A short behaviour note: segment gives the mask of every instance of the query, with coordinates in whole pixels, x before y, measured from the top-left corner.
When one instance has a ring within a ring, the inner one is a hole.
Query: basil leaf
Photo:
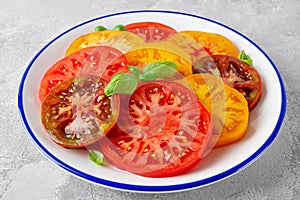
[[[156,77],[157,78],[162,78],[170,76],[175,73],[177,72],[177,67],[175,63],[168,61],[162,61],[164,60],[160,61],[153,62],[145,66],[143,70],[143,74],[148,77],[151,76],[151,75]]]
[[[104,156],[103,155],[101,152],[95,150],[91,150],[90,152],[89,150],[89,156],[90,160],[98,165],[102,165]]]
[[[138,76],[138,80],[145,81],[151,81],[156,79],[156,76],[154,74],[150,73],[144,73],[146,74],[141,74]]]
[[[239,59],[252,66],[252,61],[251,57],[246,54],[244,50],[242,50],[238,56]]]
[[[140,69],[134,66],[128,66],[129,69],[131,73],[135,75],[137,78],[139,76],[141,72],[140,73]]]
[[[114,88],[117,83],[121,78],[124,74],[125,73],[118,73],[120,74],[115,74],[111,79],[107,86],[105,88],[104,92],[106,96],[108,96],[112,94],[113,94]]]
[[[137,78],[131,74],[125,73],[119,73],[112,77],[111,81],[108,84],[105,88],[104,92],[106,96],[108,96],[114,94],[121,94],[119,93],[126,94],[131,94],[136,89],[138,82]]]

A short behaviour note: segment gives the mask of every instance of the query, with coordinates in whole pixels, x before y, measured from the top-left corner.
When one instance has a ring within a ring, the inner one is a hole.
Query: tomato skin
[[[125,27],[127,32],[128,31],[134,33],[138,35],[143,38],[145,42],[153,42],[162,41],[169,37],[171,35],[177,32],[176,30],[171,27],[161,23],[155,22],[137,22],[135,23],[127,24]]]
[[[247,100],[245,98],[242,94],[233,88],[224,83],[221,79],[210,74],[194,74],[190,76],[184,78],[190,88],[194,90],[196,94],[199,99],[209,111],[212,116],[214,138],[211,144],[215,146],[212,147],[219,147],[231,144],[241,139],[246,133],[248,125],[249,113]]]
[[[161,168],[154,167],[154,170],[141,170],[144,172],[139,172],[139,166],[133,166],[133,163],[127,162],[124,158],[126,154],[130,154],[129,152],[122,149],[118,148],[112,143],[111,138],[118,137],[110,135],[113,133],[119,137],[121,136],[126,137],[123,132],[118,126],[114,126],[114,128],[108,133],[107,137],[103,137],[101,141],[100,151],[104,154],[106,159],[114,166],[122,170],[128,171],[135,174],[146,177],[150,177],[157,178],[177,176],[183,174],[187,173],[189,171],[198,164],[201,160],[201,156],[194,156],[183,166],[178,166],[181,164],[177,162]],[[143,166],[140,167],[143,168]]]
[[[144,22],[138,22],[127,24],[125,27],[127,32],[128,31],[136,28],[145,27],[153,27],[167,29],[174,31],[176,31],[175,29],[169,26],[158,22],[153,22],[148,21]]]
[[[66,148],[82,148],[98,141],[114,126],[118,114],[119,106],[119,100],[117,96],[107,97],[104,93],[104,89],[107,84],[106,80],[91,76],[84,76],[65,81],[53,88],[43,101],[41,109],[41,121],[47,130],[50,137],[55,143]]]
[[[100,76],[108,81],[115,73],[124,72],[128,72],[128,67],[129,62],[125,55],[118,50],[112,47],[104,46],[100,46],[96,47],[90,47],[82,49],[63,58],[52,65],[44,75],[42,79],[40,84],[39,95],[41,102],[49,92],[53,88],[57,85],[65,81],[73,78],[77,76],[91,75],[96,76]]]
[[[207,153],[207,147],[211,139],[212,134],[211,117],[206,108],[200,103],[195,94],[182,85],[174,82],[166,81],[153,81],[141,84],[139,86],[132,95],[124,95],[120,96],[121,106],[118,120],[116,126],[106,136],[101,142],[100,148],[105,157],[115,166],[119,168],[142,176],[153,177],[164,177],[182,174],[188,171],[200,161]]]
[[[251,66],[237,58],[231,56],[221,55],[212,55],[214,56],[207,57],[200,59],[198,63],[195,64],[195,69],[194,73],[211,73],[216,75],[222,78],[225,83],[230,86],[241,92],[245,97],[247,99],[248,103],[249,110],[252,110],[257,104],[261,96],[262,90],[262,80],[260,75],[255,68]]]

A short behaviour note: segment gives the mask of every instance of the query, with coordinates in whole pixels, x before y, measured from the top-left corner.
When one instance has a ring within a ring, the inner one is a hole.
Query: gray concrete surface
[[[0,199],[8,200],[21,199],[39,200],[44,199],[64,200],[85,199],[167,199],[171,200],[180,199],[264,199],[300,199],[300,115],[300,86],[299,71],[300,61],[299,57],[300,43],[300,1],[264,0],[260,1],[242,0],[150,0],[113,0],[109,1],[99,0],[67,0],[63,1],[55,0],[48,1],[36,0],[0,0],[0,120]],[[73,176],[58,168],[39,153],[28,138],[19,119],[17,107],[17,94],[19,81],[26,67],[35,54],[49,41],[63,31],[79,23],[89,19],[115,12],[140,9],[159,9],[180,11],[199,15],[216,20],[229,26],[248,36],[267,52],[277,66],[285,82],[288,102],[286,117],[279,136],[265,154],[253,164],[239,173],[225,180],[206,187],[185,192],[170,194],[140,194],[130,193],[108,189],[86,182]]]

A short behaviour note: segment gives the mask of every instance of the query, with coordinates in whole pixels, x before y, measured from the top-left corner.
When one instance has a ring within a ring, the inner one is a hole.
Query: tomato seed
[[[119,144],[117,145],[122,145],[124,142],[124,140],[121,140],[117,142]]]
[[[111,101],[107,100],[103,102],[103,105],[109,105],[111,103],[109,102]]]
[[[151,156],[152,157],[155,159],[157,158],[157,154],[156,153],[152,153]]]
[[[104,99],[105,95],[99,95],[96,100],[98,102],[99,102]]]
[[[183,134],[184,136],[184,132],[185,131],[182,130],[178,131],[178,135],[182,136]]]
[[[171,155],[168,151],[164,151],[164,156],[166,161],[170,160],[171,156]]]
[[[74,92],[74,88],[73,87],[69,87],[68,90],[68,92],[73,93]]]
[[[145,153],[149,151],[148,147],[147,149],[146,147],[143,152]]]
[[[127,150],[129,151],[133,148],[130,146],[126,148],[128,149]]]

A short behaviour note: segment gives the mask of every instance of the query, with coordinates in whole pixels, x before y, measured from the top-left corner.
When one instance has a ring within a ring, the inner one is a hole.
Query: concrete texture
[[[1,136],[0,145],[0,198],[5,200],[22,199],[38,200],[43,199],[65,200],[72,199],[168,199],[172,200],[177,199],[264,199],[300,199],[300,115],[300,86],[299,71],[300,61],[299,57],[300,43],[300,2],[295,0],[288,1],[276,0],[255,1],[247,0],[151,0],[115,0],[110,1],[78,0],[52,1],[32,0],[23,1],[19,0],[0,0],[0,114],[0,132]],[[272,59],[278,68],[285,82],[288,102],[286,117],[279,136],[265,154],[253,164],[239,173],[225,180],[206,187],[185,192],[170,194],[138,194],[112,190],[98,186],[77,178],[58,168],[39,153],[28,138],[19,119],[16,101],[19,82],[23,72],[31,59],[46,43],[63,31],[79,23],[89,19],[115,12],[139,9],[159,9],[180,11],[199,15],[216,20],[229,26],[248,36],[260,46]]]

